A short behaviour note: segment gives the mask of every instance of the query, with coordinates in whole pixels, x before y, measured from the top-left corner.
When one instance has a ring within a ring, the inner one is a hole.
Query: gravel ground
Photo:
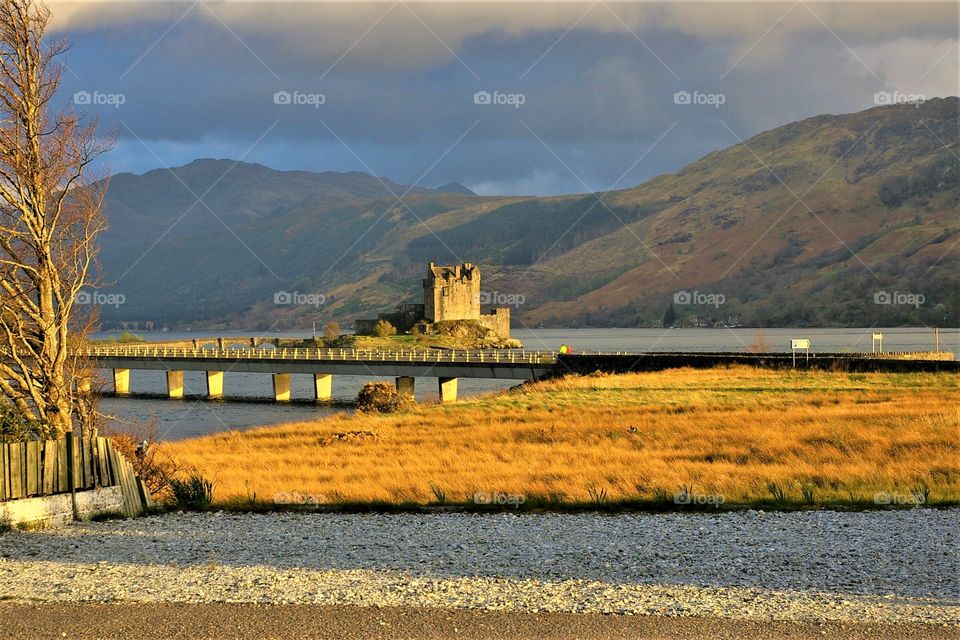
[[[624,640],[824,640],[943,640],[960,638],[960,627],[945,628],[933,625],[739,620],[724,618],[704,618],[561,613],[540,613],[434,608],[295,605],[149,603],[97,604],[36,604],[0,603],[0,638],[95,638],[99,640],[126,640],[208,638],[223,640],[258,638],[301,640],[305,638],[331,639],[504,640]]]
[[[133,520],[76,524],[60,530],[0,535],[0,599],[38,602],[249,603],[461,608],[534,612],[612,613],[768,620],[923,623],[960,626],[960,510],[917,509],[908,511],[770,513],[585,515],[355,514],[171,514]]]

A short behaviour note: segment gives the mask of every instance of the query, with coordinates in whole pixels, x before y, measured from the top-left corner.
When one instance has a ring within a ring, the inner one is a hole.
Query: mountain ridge
[[[104,239],[105,273],[130,301],[122,308],[104,310],[104,322],[148,320],[231,327],[308,326],[312,318],[347,320],[415,299],[425,262],[471,261],[481,265],[486,289],[522,295],[525,303],[513,312],[519,324],[530,326],[657,326],[677,293],[691,290],[724,295],[723,306],[675,305],[679,323],[693,324],[806,325],[956,323],[958,315],[960,216],[960,158],[956,157],[958,98],[952,97],[914,105],[882,106],[851,114],[813,116],[756,135],[637,186],[612,192],[544,197],[518,196],[493,197],[415,188],[398,203],[405,186],[357,172],[280,172],[252,163],[234,164],[229,176],[218,180],[211,164],[234,161],[204,159],[161,173],[121,178],[118,194],[111,183],[106,202],[108,214],[122,219],[115,235]],[[316,310],[272,305],[273,291],[323,291],[327,302]],[[886,287],[925,295],[927,302],[919,308],[873,304],[873,295]],[[157,286],[158,275],[171,270],[183,287]],[[211,195],[185,215],[177,213],[199,195],[212,184]],[[171,195],[178,177],[191,186]]]

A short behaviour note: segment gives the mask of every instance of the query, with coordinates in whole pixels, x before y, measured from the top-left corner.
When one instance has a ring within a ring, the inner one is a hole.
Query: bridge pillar
[[[129,383],[130,375],[130,369],[114,369],[113,371],[115,394],[130,394],[130,389]]]
[[[223,385],[224,371],[206,371],[206,379],[207,395],[212,398],[222,398],[223,394]]]
[[[415,400],[415,378],[408,376],[402,376],[400,377],[396,377],[396,389],[401,396],[405,396],[411,399]]]
[[[183,371],[168,371],[166,373],[167,387],[168,397],[178,399],[183,397],[184,389],[183,381],[184,377]]]
[[[279,402],[283,402],[290,401],[291,397],[291,374],[281,373],[275,373],[273,376],[273,388],[275,400]]]
[[[332,374],[326,374],[318,373],[314,375],[314,380],[315,400],[332,400]]]
[[[443,403],[453,402],[457,400],[458,378],[452,377],[439,377],[439,390],[440,402]]]

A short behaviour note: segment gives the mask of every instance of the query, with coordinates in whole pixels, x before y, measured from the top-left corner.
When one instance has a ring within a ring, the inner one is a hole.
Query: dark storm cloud
[[[421,179],[428,186],[456,180],[489,193],[557,193],[630,186],[738,141],[770,127],[819,113],[855,111],[873,106],[874,92],[884,90],[940,95],[957,93],[956,26],[943,25],[943,5],[917,6],[911,14],[861,5],[859,24],[850,8],[816,4],[814,16],[799,9],[776,22],[790,6],[711,5],[683,14],[663,5],[613,5],[614,11],[573,4],[490,8],[411,5],[412,9],[382,5],[236,3],[201,6],[68,5],[62,25],[73,41],[63,97],[79,92],[100,96],[121,95],[124,102],[83,106],[120,130],[118,149],[110,157],[111,169],[139,171],[202,157],[241,157],[273,167],[371,171],[405,183]],[[676,104],[675,93],[687,92],[705,104]]]

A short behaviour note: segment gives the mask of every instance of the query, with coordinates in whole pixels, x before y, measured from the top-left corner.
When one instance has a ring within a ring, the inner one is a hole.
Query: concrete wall
[[[72,497],[69,493],[56,495],[18,499],[0,502],[0,520],[14,526],[21,525],[40,528],[62,526],[74,520]],[[77,511],[81,518],[89,518],[100,513],[115,512],[123,512],[124,506],[123,492],[119,486],[115,486],[76,492]]]

